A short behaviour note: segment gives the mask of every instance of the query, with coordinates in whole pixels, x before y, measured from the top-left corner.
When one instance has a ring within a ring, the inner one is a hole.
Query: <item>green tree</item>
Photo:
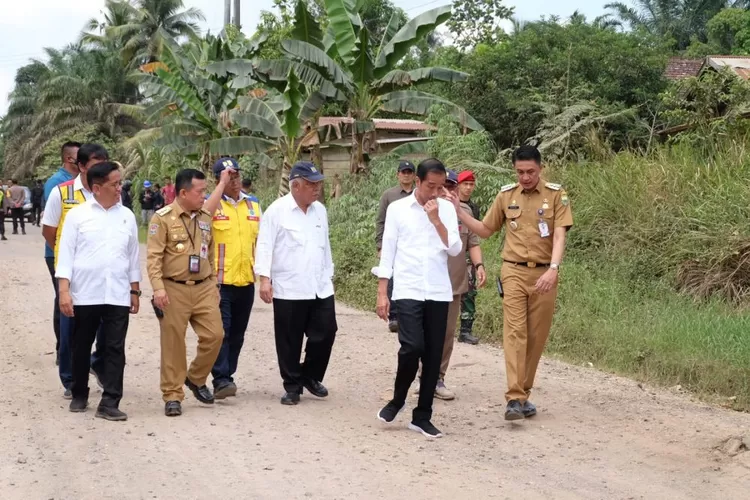
[[[446,25],[456,37],[456,44],[463,48],[472,47],[480,43],[491,44],[498,42],[502,37],[504,33],[499,23],[503,20],[510,19],[515,9],[504,6],[500,0],[454,0],[452,14]]]

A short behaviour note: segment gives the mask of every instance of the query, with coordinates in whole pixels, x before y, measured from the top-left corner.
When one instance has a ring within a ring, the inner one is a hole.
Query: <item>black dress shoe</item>
[[[193,383],[192,383],[187,377],[185,383],[196,398],[201,402],[205,404],[214,404],[214,399],[213,395],[210,390],[205,384],[200,387]]]
[[[460,333],[459,336],[458,341],[462,343],[466,343],[472,345],[476,345],[479,343],[479,339],[471,334],[467,333]]]
[[[509,421],[522,420],[525,418],[522,408],[522,406],[519,400],[512,400],[508,402],[505,413],[504,418]]]
[[[165,405],[165,415],[169,417],[179,416],[182,414],[181,407],[181,403],[178,401],[168,401]]]
[[[74,412],[85,412],[87,408],[87,403],[88,403],[87,399],[73,398],[71,402],[69,407],[69,411]]]
[[[321,383],[317,381],[309,379],[303,383],[304,387],[312,394],[317,397],[323,398],[328,396],[328,391],[325,386]]]
[[[300,401],[300,396],[298,392],[285,392],[281,399],[281,405],[297,405]]]
[[[128,416],[117,408],[104,406],[99,406],[96,412],[95,417],[100,418],[111,421],[126,421]]]

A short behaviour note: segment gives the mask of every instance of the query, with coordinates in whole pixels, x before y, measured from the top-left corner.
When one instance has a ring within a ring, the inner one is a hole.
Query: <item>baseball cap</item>
[[[456,172],[452,170],[449,169],[445,172],[447,173],[446,182],[448,182],[454,184],[458,184],[458,176]]]
[[[414,166],[410,161],[406,160],[401,160],[398,167],[398,172],[401,172],[405,170],[409,170],[414,171],[416,170]]]
[[[323,174],[322,175],[312,162],[296,162],[291,170],[289,177],[289,181],[299,178],[303,178],[311,182],[320,182],[325,178]]]
[[[231,168],[238,172],[240,171],[239,165],[236,159],[229,157],[224,157],[226,158],[221,158],[215,162],[212,169],[215,177],[220,177],[221,172],[227,168]]]
[[[476,180],[475,176],[473,172],[469,170],[465,170],[467,171],[462,171],[458,176],[458,183],[469,182],[475,182]]]
[[[152,185],[150,181],[146,180],[143,183],[144,188],[150,188]]]

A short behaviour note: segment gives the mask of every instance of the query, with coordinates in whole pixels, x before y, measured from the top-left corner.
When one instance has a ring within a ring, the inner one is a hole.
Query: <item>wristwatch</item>
[[[479,267],[484,267],[484,264],[480,262],[480,263],[475,264],[474,266],[475,270],[478,270]]]
[[[130,294],[133,295],[137,295],[135,296],[141,297],[142,293],[142,291],[140,290],[130,290]]]
[[[559,264],[557,263],[551,263],[550,265],[550,269],[555,270],[559,270]]]

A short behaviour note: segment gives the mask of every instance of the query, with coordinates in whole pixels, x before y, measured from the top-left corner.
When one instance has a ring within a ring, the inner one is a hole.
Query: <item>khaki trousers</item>
[[[457,323],[460,312],[462,295],[454,295],[452,301],[449,305],[446,329],[446,334],[443,347],[439,375],[439,380],[444,381],[450,361],[454,346]],[[421,379],[422,367],[420,362],[419,375]]]
[[[535,282],[550,268],[546,267],[529,268],[504,262],[502,269],[502,283],[504,291],[503,306],[504,321],[503,328],[503,344],[505,355],[507,383],[506,401],[518,400],[522,403],[528,399],[533,386],[537,368],[550,332],[557,293],[557,287],[542,296],[535,291]]]
[[[219,309],[218,291],[213,280],[208,280],[196,285],[183,285],[165,279],[164,283],[170,304],[164,309],[164,317],[160,320],[161,342],[161,389],[164,401],[182,401],[184,397],[183,387],[186,378],[200,387],[204,384],[219,354],[224,334],[221,315]],[[192,326],[198,337],[197,351],[188,371],[186,357],[186,345],[185,340],[188,323]]]

